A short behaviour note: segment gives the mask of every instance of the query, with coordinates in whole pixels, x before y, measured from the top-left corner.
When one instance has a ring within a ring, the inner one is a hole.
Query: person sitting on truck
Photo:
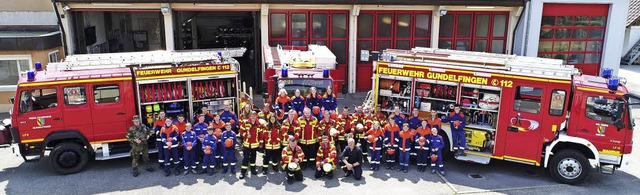
[[[239,129],[238,123],[239,121],[238,117],[235,112],[233,112],[230,108],[230,106],[231,102],[227,100],[223,104],[223,110],[220,114],[220,116],[221,120],[227,124],[230,124],[232,128],[233,131],[237,133]],[[248,103],[247,106],[249,106]]]
[[[428,139],[431,135],[431,130],[428,126],[428,124],[427,120],[423,119],[421,122],[421,124],[417,129],[414,136],[415,144],[414,148],[413,148],[416,154],[416,160],[419,172],[425,172],[427,166],[429,155],[428,156],[429,150],[429,143]]]
[[[397,125],[403,124],[407,122],[406,116],[403,114],[402,114],[399,106],[395,106],[394,109],[394,119]]]
[[[385,155],[386,153],[385,160],[386,158],[387,169],[389,169],[393,170],[395,167],[397,155],[396,153],[398,145],[399,139],[399,134],[400,128],[396,124],[394,119],[395,115],[391,114],[388,118],[388,123],[385,127],[384,137]]]
[[[212,121],[214,117],[209,111],[209,109],[207,105],[203,105],[201,108],[201,113],[198,114],[200,115],[204,115],[205,119],[204,121],[208,124]]]
[[[221,139],[224,144],[222,156],[223,166],[222,174],[226,174],[230,167],[231,173],[231,174],[235,175],[236,157],[235,151],[235,147],[237,143],[237,134],[231,130],[231,125],[227,123],[227,128],[225,128],[226,130],[222,135]],[[226,144],[230,141],[227,140],[231,140],[232,144],[230,145]]]
[[[165,177],[170,174],[171,162],[172,158],[175,169],[175,174],[178,175],[180,174],[179,163],[180,163],[178,155],[178,135],[179,137],[177,126],[173,125],[173,121],[169,117],[165,121],[165,125],[162,127],[160,135],[163,145],[163,149],[165,165],[164,167]]]
[[[429,141],[430,145],[429,146],[431,150],[431,172],[432,174],[436,173],[436,164],[439,168],[439,172],[443,177],[445,175],[445,171],[443,163],[442,154],[441,150],[445,145],[443,138],[439,135],[438,134],[438,129],[432,127],[431,132],[431,136],[429,137]],[[433,159],[436,158],[438,159]]]
[[[275,109],[275,113],[278,117],[277,116],[278,121],[282,121],[285,117],[285,116],[291,108],[291,100],[287,95],[287,93],[285,89],[280,89],[279,94],[275,101],[276,105]]]
[[[380,166],[381,158],[381,153],[383,142],[384,137],[384,133],[378,121],[373,121],[373,122],[372,126],[370,130],[366,132],[367,137],[372,136],[374,140],[368,139],[370,138],[366,139],[370,142],[369,145],[369,153],[371,157],[370,164],[370,166],[371,170],[378,171]]]
[[[155,134],[156,138],[156,149],[159,151],[157,152],[159,167],[161,169],[163,169],[165,163],[164,158],[165,160],[164,154],[163,145],[160,134],[162,132],[160,131],[165,124],[166,117],[166,113],[162,110],[160,110],[158,114],[158,118],[154,123],[153,130]]]
[[[196,154],[194,148],[195,147],[198,140],[198,136],[196,134],[192,129],[192,124],[188,122],[185,126],[185,130],[181,135],[182,139],[183,151],[183,156],[184,162],[183,160],[184,173],[182,174],[186,175],[190,173],[191,172],[195,174],[197,173],[195,169],[197,168],[195,162],[196,158]]]
[[[299,117],[300,116],[301,116],[303,111],[305,107],[305,97],[301,96],[301,93],[299,89],[296,89],[293,96],[289,99],[291,99],[292,109],[295,110]]]
[[[148,164],[149,162],[147,142],[150,136],[150,130],[145,125],[141,125],[140,122],[139,116],[135,115],[132,120],[134,125],[130,127],[126,136],[127,140],[129,141],[131,146],[132,168],[132,173],[133,177],[137,177],[139,174],[138,170],[139,160],[142,156],[143,161],[146,165],[146,170],[151,172],[155,170]]]
[[[198,139],[198,140],[195,147],[196,159],[195,165],[199,165],[201,161],[202,163],[203,154],[201,148],[202,148],[202,144],[207,133],[207,130],[209,126],[209,124],[205,122],[205,117],[204,115],[200,115],[199,114],[197,123],[193,126],[194,128],[195,134],[197,135]]]
[[[459,104],[454,105],[454,111],[450,113],[446,116],[442,122],[449,122],[452,134],[452,138],[453,138],[452,142],[453,150],[456,150],[456,155],[463,156],[467,156],[464,152],[464,148],[466,147],[466,139],[464,131],[464,127],[466,126],[466,122],[464,114],[460,112],[461,108]]]
[[[217,114],[213,113],[215,114],[211,114],[214,116],[214,120],[211,121],[210,126],[210,127],[214,128],[214,137],[215,135],[218,142],[217,145],[215,152],[216,166],[218,166],[219,167],[221,163],[220,156],[222,152],[222,146],[223,144],[220,139],[222,134],[222,132],[226,130],[226,123],[222,121],[221,120],[221,116]]]
[[[398,171],[402,171],[407,174],[409,166],[410,153],[412,145],[411,144],[413,141],[413,135],[410,128],[408,123],[404,123],[403,126],[402,130],[399,134],[400,141],[399,148],[399,162],[400,166]]]
[[[322,104],[322,97],[321,95],[317,93],[317,89],[315,87],[311,87],[310,90],[310,94],[305,98],[306,100],[306,107],[310,109],[312,109],[317,106],[321,108],[322,107],[321,102]],[[317,115],[316,117],[318,117]]]
[[[322,107],[325,109],[323,110],[334,111],[336,110],[338,105],[336,95],[333,93],[332,86],[327,86],[325,94],[322,97]]]

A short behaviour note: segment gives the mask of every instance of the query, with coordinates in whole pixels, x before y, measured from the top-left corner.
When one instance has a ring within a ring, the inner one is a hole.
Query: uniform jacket
[[[283,146],[287,146],[288,144],[288,137],[289,135],[293,135],[296,139],[299,139],[300,133],[300,124],[299,124],[297,119],[296,118],[290,119],[287,117],[283,122],[281,126],[281,134],[280,132],[281,138],[281,145]]]
[[[385,146],[391,145],[393,147],[398,147],[398,142],[400,141],[399,136],[400,127],[397,125],[395,125],[387,124],[384,129],[385,129],[384,136],[384,142],[383,142]]]
[[[461,112],[457,114],[455,112],[451,112],[442,122],[448,122],[450,123],[450,127],[452,131],[463,131],[463,130],[466,125],[466,120],[464,114]],[[460,125],[457,127],[454,126],[454,122],[456,121],[460,121]]]
[[[207,130],[209,126],[207,123],[198,123],[193,126],[193,130],[199,138],[204,138],[207,133]]]
[[[257,148],[263,144],[262,140],[259,139],[260,135],[263,130],[263,126],[256,120],[252,122],[249,120],[245,120],[242,125],[241,123],[240,130],[240,134],[243,139],[243,145],[244,147],[253,149]],[[251,137],[247,137],[250,133]]]
[[[408,121],[410,129],[415,130],[417,130],[418,126],[420,126],[422,119],[421,121],[420,117],[416,116],[411,116]]]
[[[275,150],[280,149],[281,144],[281,140],[280,129],[275,127],[274,127],[270,129],[265,128],[265,131],[263,131],[261,138],[264,144],[265,148],[266,149],[271,150]]]
[[[172,149],[170,148],[177,147],[178,145],[178,136],[179,136],[177,127],[175,125],[167,126],[166,125],[161,128],[161,140],[163,143],[163,148]],[[169,147],[166,143],[171,142],[172,146]]]
[[[372,129],[366,132],[367,137],[369,135],[373,135],[375,138],[374,142],[369,145],[369,149],[376,150],[381,150],[382,144],[383,146],[384,135],[384,131],[381,129],[376,129],[378,130]]]
[[[443,150],[442,149],[445,145],[443,138],[439,135],[435,136],[430,136],[430,145],[429,145],[432,150],[436,148],[439,150]]]
[[[305,98],[302,96],[297,96],[299,97],[293,96],[289,99],[291,99],[292,109],[299,113],[303,112],[303,111],[305,107]]]
[[[300,143],[303,144],[313,144],[317,143],[317,135],[318,137],[317,128],[318,121],[315,117],[311,116],[307,119],[304,115],[298,119],[301,128],[300,139]]]
[[[325,110],[336,110],[337,108],[337,99],[335,94],[326,94],[322,96],[322,106],[323,106]]]
[[[221,140],[221,142],[223,142],[230,138],[233,140],[233,146],[231,148],[227,148],[232,150],[236,148],[234,147],[237,143],[237,136],[235,132],[229,130],[224,132],[223,132]]]
[[[132,147],[136,145],[147,145],[147,138],[150,134],[150,132],[146,125],[141,125],[135,126],[135,125],[130,127],[127,133],[126,137],[132,146]],[[139,140],[142,142],[139,144],[137,144],[135,140]]]
[[[407,152],[411,150],[411,144],[413,141],[414,137],[410,130],[406,130],[408,131],[401,131],[399,134],[400,140],[399,147],[400,151]]]
[[[230,111],[224,111],[220,113],[220,120],[226,123],[229,123],[233,126],[231,127],[236,127],[238,124],[239,120],[237,115],[233,111],[229,110]]]
[[[208,145],[211,149],[212,155],[216,150],[217,144],[217,140],[215,136],[213,135],[209,135],[209,134],[205,136],[202,146],[203,151],[205,151],[205,150]]]
[[[337,154],[337,152],[334,144],[330,143],[326,145],[322,144],[320,145],[316,155],[316,167],[320,167],[323,163],[331,163],[335,169],[336,162],[335,161]]]
[[[304,158],[304,154],[301,148],[302,147],[297,146],[294,148],[293,149],[287,146],[282,151],[281,156],[283,168],[284,169],[287,164],[295,161],[296,158],[299,164],[300,163],[302,162]],[[300,170],[300,166],[298,166],[297,170]]]

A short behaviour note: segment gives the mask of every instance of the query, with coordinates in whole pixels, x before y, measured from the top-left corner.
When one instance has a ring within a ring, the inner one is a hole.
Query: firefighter
[[[397,150],[399,139],[399,134],[400,128],[396,124],[394,119],[395,115],[391,114],[392,115],[389,115],[388,123],[390,123],[386,125],[384,129],[385,130],[384,135],[384,143],[385,149],[387,169],[389,169],[393,170],[395,167],[397,155]]]
[[[165,118],[165,125],[161,129],[160,137],[163,144],[163,148],[164,158],[165,163],[164,168],[165,176],[169,176],[170,172],[171,162],[170,160],[173,159],[173,163],[175,168],[175,175],[180,175],[179,163],[180,163],[178,155],[178,138],[179,136],[177,126],[173,125],[173,121],[169,118]]]
[[[349,107],[345,106],[341,115],[339,115],[338,120],[340,128],[340,132],[338,138],[338,147],[341,152],[347,145],[347,140],[350,136],[351,139],[354,136],[352,130],[354,120],[352,116],[350,115],[349,111]]]
[[[294,179],[300,181],[304,180],[302,173],[300,165],[305,157],[303,150],[297,144],[296,138],[290,136],[288,139],[288,146],[283,149],[281,154],[282,160],[282,169],[285,170],[288,184],[292,184]]]
[[[432,174],[436,173],[436,164],[439,168],[439,173],[443,176],[445,175],[445,171],[443,163],[442,155],[441,151],[445,144],[442,137],[438,134],[438,129],[434,128],[431,129],[432,133],[429,142],[430,142],[431,156],[432,154],[431,163],[431,172]],[[434,162],[433,156],[434,156],[438,159]]]
[[[143,161],[146,165],[146,171],[152,172],[155,170],[149,165],[148,144],[147,140],[149,139],[150,135],[150,130],[145,125],[141,125],[140,121],[139,116],[135,115],[132,120],[134,125],[130,127],[126,136],[128,141],[129,141],[131,146],[132,168],[132,175],[136,178],[139,174],[138,167],[140,158],[141,156]]]
[[[214,134],[215,130],[210,126],[207,130],[208,133],[204,139],[202,146],[202,150],[204,151],[203,164],[202,162],[201,168],[202,168],[199,174],[203,174],[208,173],[211,177],[215,172],[215,163],[216,165],[215,153],[217,145],[217,140]]]
[[[372,136],[374,140],[368,139],[369,143],[369,153],[371,157],[370,164],[370,166],[371,170],[378,171],[380,166],[381,156],[382,144],[383,146],[384,133],[378,121],[373,121],[373,123],[372,128],[368,131],[366,133],[367,137]]]
[[[230,108],[230,106],[231,102],[227,100],[223,104],[223,110],[220,114],[220,118],[224,123],[231,124],[232,130],[236,133],[238,133],[238,121],[239,121],[238,117]]]
[[[329,111],[325,110],[323,113],[324,117],[323,118],[319,123],[318,128],[318,142],[320,142],[322,138],[320,137],[325,135],[329,136],[330,144],[335,145],[334,137],[330,134],[330,130],[331,128],[335,128],[338,126],[336,121],[332,119],[331,119]]]
[[[394,113],[392,114],[396,115],[394,117],[395,122],[399,125],[403,124],[407,122],[406,116],[405,115],[401,113],[399,105],[394,107]]]
[[[293,136],[294,138],[299,139],[300,133],[300,126],[298,122],[298,118],[296,116],[297,114],[295,110],[290,110],[288,114],[288,116],[283,122],[281,126],[281,134],[280,132],[282,142],[281,143],[281,144],[283,148],[288,146],[288,138],[289,136]]]
[[[422,120],[420,118],[418,114],[419,114],[419,112],[418,108],[413,108],[412,115],[413,116],[410,116],[408,121],[410,129],[413,130],[417,130],[417,129],[420,125]]]
[[[350,177],[348,176],[354,175],[354,180],[361,180],[362,176],[362,168],[361,166],[363,162],[363,155],[361,149],[355,146],[355,139],[348,139],[348,147],[342,152],[341,157],[342,160],[341,163],[342,168],[345,173],[345,177]]]
[[[333,110],[334,111],[336,110],[338,105],[336,96],[333,91],[332,88],[332,86],[327,86],[325,94],[322,97],[322,106],[324,109],[325,110],[329,111]]]
[[[296,94],[289,99],[291,99],[292,109],[300,116],[301,116],[305,107],[305,97],[301,96],[301,93],[299,89],[296,89],[294,93]]]
[[[214,156],[216,160],[216,164],[215,165],[219,167],[220,166],[222,162],[220,159],[220,157],[222,153],[223,144],[221,138],[222,132],[226,130],[226,123],[223,121],[221,121],[221,116],[217,114],[211,114],[214,116],[214,120],[211,121],[210,125],[214,130],[214,135],[217,141],[216,145],[217,144],[216,148],[214,152]]]
[[[258,117],[266,121],[268,120],[272,112],[271,111],[272,109],[271,104],[267,103],[265,103],[263,109],[259,112]]]
[[[425,119],[423,119],[420,126],[418,127],[414,136],[415,144],[414,150],[416,153],[416,158],[418,169],[419,172],[423,172],[426,171],[426,167],[428,162],[429,154],[428,156],[429,150],[429,143],[428,139],[431,135],[431,130],[428,125],[428,121]]]
[[[398,171],[402,171],[405,173],[409,172],[408,171],[410,155],[411,147],[412,147],[411,143],[413,142],[414,137],[412,133],[408,123],[404,123],[403,126],[402,130],[399,135],[400,140],[399,149],[399,162],[400,166]]]
[[[223,167],[222,174],[226,174],[230,167],[231,172],[234,176],[235,174],[235,168],[236,162],[235,147],[237,143],[237,137],[235,132],[231,130],[232,128],[230,124],[227,124],[226,130],[225,131],[222,135],[221,139],[224,144],[224,146],[222,150],[222,154],[221,158],[223,162]],[[231,140],[232,143],[231,146],[227,145],[227,140]]]
[[[195,163],[196,157],[195,158],[196,153],[193,147],[197,144],[198,138],[197,134],[193,131],[192,130],[192,124],[188,122],[185,126],[185,130],[181,135],[182,139],[183,151],[183,157],[184,175],[190,174],[188,173],[191,172],[195,174],[197,173],[195,169],[197,168]]]
[[[185,118],[183,114],[179,114],[177,115],[177,119],[178,120],[174,121],[174,125],[178,128],[178,155],[181,163],[182,161],[183,163],[183,152],[182,133],[186,131],[186,126],[187,122],[185,122]]]
[[[318,148],[317,141],[317,128],[318,120],[313,116],[311,116],[311,112],[308,107],[303,110],[304,115],[298,119],[299,124],[301,129],[300,138],[300,145],[303,150],[305,157],[301,165],[303,169],[304,168],[309,165],[313,165],[315,160],[316,149]]]
[[[285,118],[284,117],[288,112],[291,108],[291,97],[290,99],[287,95],[287,91],[284,89],[280,89],[279,94],[275,101],[276,102],[275,113],[278,117],[278,120],[281,121]]]
[[[204,139],[207,134],[207,130],[209,126],[209,124],[205,122],[205,117],[204,115],[200,115],[199,114],[197,123],[194,126],[194,131],[198,138],[198,140],[194,148],[196,157],[195,165],[199,165],[201,161],[202,162],[203,157],[202,144],[204,141]]]
[[[162,169],[164,168],[164,156],[163,143],[160,136],[162,127],[165,125],[166,116],[165,112],[161,110],[158,115],[158,119],[154,122],[154,126],[153,129],[155,133],[156,137],[156,149],[158,150],[157,154],[158,158],[159,168]]]
[[[205,118],[204,122],[208,124],[213,120],[214,116],[209,112],[209,109],[207,105],[203,105],[201,108],[201,113],[198,115],[203,115]]]
[[[263,143],[259,138],[262,131],[263,127],[258,121],[257,113],[255,111],[251,113],[250,118],[243,123],[240,127],[240,133],[243,140],[243,158],[242,162],[240,179],[245,179],[246,175],[250,166],[252,176],[253,175],[257,175],[256,164],[255,165],[256,157],[256,153],[258,149]]]
[[[365,124],[366,124],[365,117],[366,119],[365,114],[362,106],[357,106],[356,109],[355,113],[353,114],[353,118],[355,122],[355,138],[356,142],[360,144],[361,151],[362,151],[364,156],[368,155],[366,151],[368,149],[367,142],[365,137],[365,133],[367,130]],[[360,124],[364,127],[362,129],[358,128],[359,123]]]
[[[329,179],[333,179],[333,172],[336,166],[335,161],[337,154],[336,150],[335,145],[330,143],[330,136],[324,135],[322,137],[322,142],[317,152],[316,157],[316,169],[315,178],[318,178],[324,175],[327,175]],[[325,170],[325,164],[331,165],[330,170]]]
[[[428,127],[431,128],[438,128],[436,129],[440,130],[442,125],[441,124],[441,119],[437,117],[437,111],[434,109],[433,108],[430,112],[430,117],[427,118]]]
[[[381,111],[381,107],[379,105],[375,110],[373,114],[373,118],[379,122],[381,127],[382,127],[386,126],[387,122],[387,116]]]
[[[310,90],[310,94],[305,98],[306,102],[305,103],[307,108],[312,109],[315,107],[321,108],[322,106],[322,97],[321,95],[317,93],[317,89],[315,87],[311,87]]]
[[[464,152],[464,148],[466,147],[466,139],[464,131],[464,127],[466,126],[466,122],[464,114],[459,110],[461,110],[460,105],[456,104],[454,107],[454,111],[448,114],[441,122],[449,122],[452,134],[453,150],[456,150],[456,155],[463,156],[467,156]]]
[[[264,144],[264,152],[265,156],[263,159],[263,163],[262,168],[263,174],[267,175],[268,173],[269,161],[271,161],[272,168],[275,172],[279,172],[277,167],[280,161],[281,155],[281,151],[280,147],[281,141],[280,133],[281,125],[273,114],[270,117],[265,130],[262,134],[261,139]]]

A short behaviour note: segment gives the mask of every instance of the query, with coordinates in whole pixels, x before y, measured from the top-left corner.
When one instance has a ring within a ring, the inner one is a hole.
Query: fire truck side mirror
[[[11,97],[9,100],[12,105],[14,104],[14,101],[15,97]]]
[[[360,53],[360,61],[367,62],[368,62],[370,57],[369,50],[361,50]]]

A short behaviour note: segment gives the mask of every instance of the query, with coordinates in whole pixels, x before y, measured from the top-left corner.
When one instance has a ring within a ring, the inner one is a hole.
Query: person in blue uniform
[[[464,127],[466,126],[466,122],[464,114],[460,111],[461,109],[460,105],[456,104],[453,111],[446,116],[442,122],[449,122],[452,134],[453,141],[452,139],[453,150],[456,150],[456,155],[463,156],[467,156],[464,152],[466,145],[466,138],[464,132]]]
[[[323,110],[332,111],[336,111],[338,105],[336,95],[334,94],[331,86],[329,86],[326,88],[326,92],[322,97],[322,107],[325,109]]]
[[[436,167],[437,165],[439,169],[439,173],[444,176],[445,175],[445,171],[443,163],[442,155],[441,151],[445,144],[443,138],[439,135],[437,134],[438,130],[436,128],[432,128],[432,134],[429,139],[431,152],[431,155],[437,157],[437,161],[433,161],[433,157],[431,163],[431,172],[432,174],[436,173]]]
[[[216,161],[215,156],[215,152],[217,145],[217,140],[214,134],[214,130],[211,126],[207,130],[208,133],[204,139],[202,149],[204,152],[204,156],[200,174],[209,173],[207,174],[212,175],[215,173],[214,170]]]
[[[228,124],[227,125],[226,131],[222,134],[221,140],[224,144],[225,145],[222,150],[222,155],[223,167],[222,174],[226,174],[229,169],[230,169],[231,173],[235,175],[236,157],[235,152],[235,147],[237,143],[237,137],[236,133],[231,130],[231,126],[232,125]],[[231,146],[226,146],[226,141],[230,139],[233,142]]]
[[[298,116],[302,116],[304,108],[305,108],[305,97],[302,96],[301,93],[299,89],[296,89],[294,93],[296,94],[289,99],[291,99],[292,109],[295,110],[298,115]]]
[[[197,173],[195,169],[197,168],[195,162],[196,158],[195,155],[196,155],[194,147],[198,140],[198,136],[193,130],[191,122],[186,124],[185,132],[182,133],[183,157],[184,163],[183,161],[184,171],[184,175],[188,174],[191,172],[195,174],[196,173]]]

